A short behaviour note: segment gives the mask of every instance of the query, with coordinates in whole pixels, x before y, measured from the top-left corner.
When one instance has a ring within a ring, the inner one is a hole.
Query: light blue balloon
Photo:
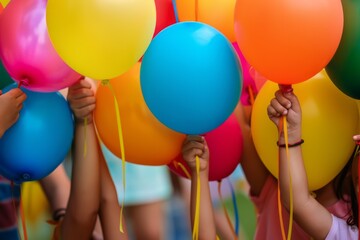
[[[67,102],[62,95],[56,92],[48,93],[34,92],[21,88],[27,96],[22,108],[19,119],[12,127],[8,129],[0,140],[0,175],[16,182],[38,180],[50,174],[65,158],[71,147],[74,130],[74,125],[71,111]],[[16,83],[4,88],[4,93],[16,87]]]
[[[232,45],[223,34],[214,28],[206,24],[198,22],[181,22],[170,26],[160,32],[150,44],[143,58],[140,75],[142,92],[146,103],[151,111],[158,120],[171,129],[186,134],[203,134],[220,126],[230,115],[238,103],[242,86],[242,75],[240,62]]]

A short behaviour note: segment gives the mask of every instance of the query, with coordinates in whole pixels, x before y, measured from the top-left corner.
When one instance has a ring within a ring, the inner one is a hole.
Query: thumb
[[[289,93],[285,93],[286,98],[291,102],[291,108],[296,112],[300,112],[301,110],[300,103],[296,95],[292,92],[287,92]]]

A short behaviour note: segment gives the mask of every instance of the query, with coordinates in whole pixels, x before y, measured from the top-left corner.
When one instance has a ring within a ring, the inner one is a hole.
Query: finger
[[[73,85],[69,87],[69,91],[77,90],[81,88],[90,88],[92,87],[90,82],[84,79],[79,80],[77,83],[76,83]]]
[[[267,109],[268,116],[271,118],[274,117],[280,117],[281,115],[281,113],[277,112],[270,104]]]
[[[16,98],[17,103],[19,104],[23,103],[27,98],[27,95],[24,93],[21,94],[21,95]]]
[[[16,97],[14,98],[20,97],[23,93],[24,95],[23,90],[22,92],[19,88],[15,88],[10,90],[6,93],[10,95],[8,96]]]
[[[360,135],[354,135],[353,138],[353,140],[357,142],[358,141],[360,141]]]
[[[286,115],[288,112],[287,108],[284,107],[278,100],[279,99],[273,98],[271,101],[270,106],[271,104],[271,106],[274,110],[282,115]]]
[[[88,116],[88,115],[92,113],[95,108],[95,104],[90,104],[92,105],[88,105],[85,107],[76,109],[75,111],[74,109],[74,115],[78,118],[84,118]]]
[[[284,93],[278,90],[277,92],[276,90],[275,96],[278,101],[283,107],[287,109],[291,108],[291,101],[284,96],[284,94],[288,95],[290,92],[288,93]]]
[[[68,95],[68,99],[79,99],[84,97],[95,96],[94,93],[95,92],[91,89],[85,88],[81,88],[79,89],[70,91]]]
[[[195,148],[191,148],[193,149],[190,149],[184,152],[183,153],[184,160],[189,161],[195,161],[196,156],[200,156],[203,155],[203,150],[201,149]]]
[[[291,106],[294,111],[297,112],[301,111],[300,105],[299,101],[297,97],[294,93],[295,92],[288,92],[290,93],[285,93],[284,96],[291,102]]]
[[[96,98],[94,97],[84,97],[86,98],[82,98],[78,100],[71,100],[70,103],[71,107],[75,109],[76,108],[82,108],[87,106],[88,105],[95,104],[96,102]]]
[[[187,145],[188,143],[193,141],[198,142],[203,142],[203,137],[199,135],[187,135],[184,141],[183,142],[183,146]]]
[[[182,151],[184,152],[188,151],[192,149],[200,149],[202,151],[204,148],[204,144],[200,142],[192,141],[189,142],[183,146]]]

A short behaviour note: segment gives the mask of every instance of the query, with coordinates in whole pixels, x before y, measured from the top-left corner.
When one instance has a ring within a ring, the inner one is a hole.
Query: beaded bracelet
[[[291,144],[289,144],[287,145],[289,148],[298,146],[304,143],[304,141],[302,138],[301,140],[295,143]],[[279,142],[277,142],[277,146],[283,148],[285,148],[286,147],[286,144],[279,144]]]
[[[60,208],[58,209],[53,212],[53,217],[52,215],[53,220],[57,222],[63,218],[65,216],[66,208]]]

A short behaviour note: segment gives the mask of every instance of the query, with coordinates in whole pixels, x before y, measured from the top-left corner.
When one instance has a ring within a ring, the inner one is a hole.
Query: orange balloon
[[[301,82],[310,78],[323,69],[332,58],[339,44],[342,35],[343,25],[343,14],[342,5],[340,0],[282,0],[274,1],[252,0],[238,0],[235,9],[235,33],[238,44],[247,61],[259,72],[269,80],[282,84],[292,84]]]
[[[169,163],[181,152],[181,148],[185,135],[176,132],[168,128],[158,121],[152,114],[148,108],[143,98],[140,85],[140,63],[137,63],[126,73],[109,81],[118,101],[122,127],[125,151],[125,160],[133,163],[145,165],[165,165]],[[120,147],[114,100],[114,96],[109,86],[104,86],[100,85],[96,94],[96,108],[94,114],[95,123],[101,139],[108,149],[118,157],[121,158],[121,154]]]
[[[234,21],[234,12],[236,1],[237,0],[180,0],[176,0],[176,5],[179,21],[197,21],[205,23],[217,29],[227,37],[230,42],[235,42]],[[198,1],[198,7],[197,9],[199,18],[195,19],[196,14],[196,10],[195,5],[196,1]]]

